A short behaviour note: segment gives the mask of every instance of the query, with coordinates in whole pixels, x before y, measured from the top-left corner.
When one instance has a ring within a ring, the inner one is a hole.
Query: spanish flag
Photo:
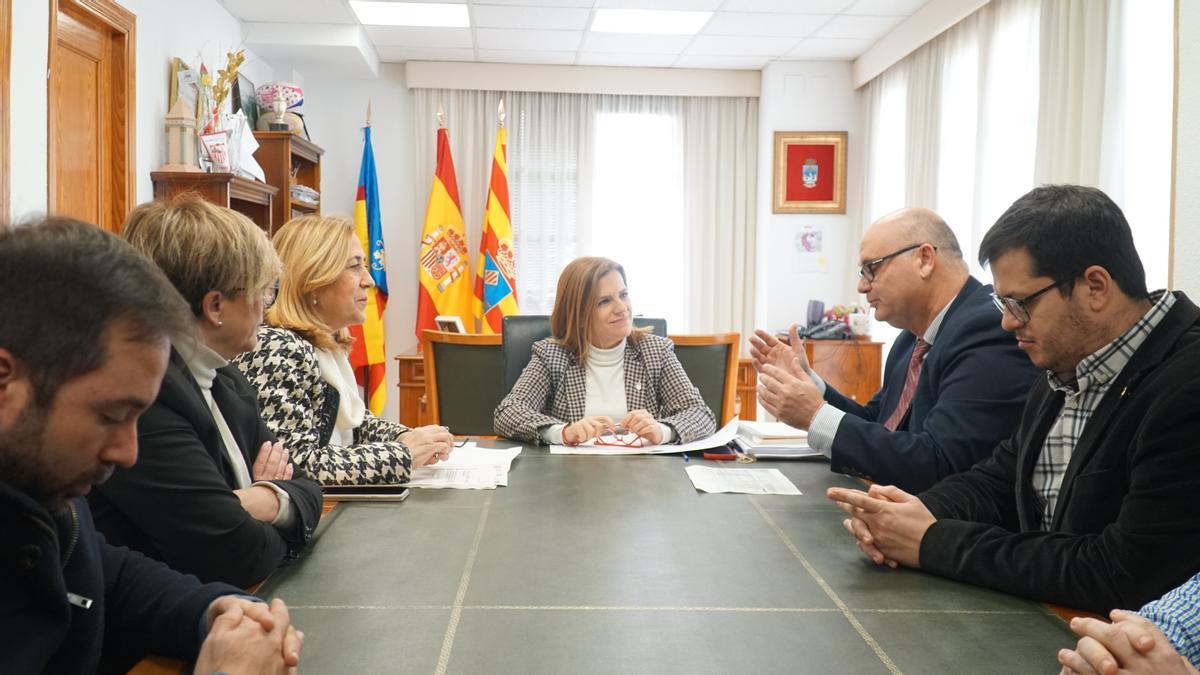
[[[415,333],[419,340],[424,329],[438,330],[434,318],[439,315],[458,315],[466,326],[472,326],[472,321],[468,250],[447,131],[440,126],[437,132],[437,159],[419,252],[419,273],[418,306]]]
[[[515,254],[513,246],[507,179],[506,150],[506,130],[503,124],[503,106],[501,102],[500,126],[497,132],[486,211],[481,240],[478,268],[475,285],[475,315],[481,319],[480,333],[501,334],[503,316],[519,314],[517,298],[515,272]]]
[[[355,338],[350,355],[350,362],[355,371],[358,383],[365,389],[368,408],[376,415],[381,414],[386,401],[386,358],[382,315],[386,307],[388,295],[385,262],[385,249],[380,219],[377,178],[371,142],[371,129],[368,125],[364,130],[364,145],[357,190],[354,217],[357,233],[375,285],[369,289],[365,324],[350,327],[351,335]]]

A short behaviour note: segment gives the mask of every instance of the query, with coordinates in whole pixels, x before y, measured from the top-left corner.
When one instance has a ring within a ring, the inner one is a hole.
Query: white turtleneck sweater
[[[605,349],[590,345],[585,370],[585,417],[606,416],[618,424],[625,418],[629,411],[625,393],[625,371],[624,364],[627,341],[622,339],[615,347]],[[551,444],[562,444],[565,424],[556,424],[543,429],[541,434],[544,441]],[[675,441],[674,431],[667,425],[659,423],[663,438],[663,444]],[[634,387],[642,387],[643,383],[638,382]]]
[[[199,386],[219,433],[226,457],[233,471],[236,488],[240,489],[256,485],[263,485],[273,490],[279,500],[279,510],[271,524],[278,529],[287,529],[294,523],[295,514],[288,493],[269,481],[252,482],[249,469],[228,425],[212,395],[212,386],[217,374],[216,370],[229,364],[228,360],[198,340],[175,346],[187,365],[188,370]]]

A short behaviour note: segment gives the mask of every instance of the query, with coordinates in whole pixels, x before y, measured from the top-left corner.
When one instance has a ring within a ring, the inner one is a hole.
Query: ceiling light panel
[[[394,2],[351,0],[349,4],[363,25],[465,28],[470,26],[467,6],[463,4]]]
[[[712,16],[714,12],[628,9],[597,9],[590,31],[597,32],[637,34],[692,35],[698,32]]]

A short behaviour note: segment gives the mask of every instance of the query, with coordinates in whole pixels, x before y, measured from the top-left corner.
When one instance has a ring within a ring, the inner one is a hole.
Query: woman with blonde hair
[[[194,318],[194,337],[174,340],[164,378],[155,401],[138,420],[139,459],[133,467],[121,469],[89,495],[95,522],[111,543],[136,549],[206,581],[222,581],[243,587],[259,582],[280,565],[302,554],[320,517],[321,487],[290,463],[286,446],[277,442],[260,417],[253,388],[229,359],[254,346],[265,303],[269,304],[280,263],[265,234],[244,215],[191,195],[168,202],[149,202],[134,209],[124,226],[121,236],[158,266],[191,308]]]
[[[411,469],[447,458],[453,447],[453,437],[442,426],[411,428],[375,417],[362,400],[347,353],[353,342],[347,327],[364,323],[368,289],[374,285],[353,224],[344,217],[311,215],[294,218],[277,231],[272,241],[283,265],[276,302],[267,313],[267,325],[260,329],[258,348],[242,355],[235,361],[256,388],[266,423],[293,451],[293,460],[327,485],[396,484],[407,482]]]
[[[689,442],[714,433],[716,426],[715,417],[683,370],[669,339],[633,329],[633,317],[623,266],[602,257],[580,257],[568,264],[559,277],[554,308],[550,318],[551,337],[533,344],[531,360],[508,395],[495,410],[494,423],[496,433],[516,440],[557,444],[579,444],[602,434],[622,429],[638,435],[646,444]]]

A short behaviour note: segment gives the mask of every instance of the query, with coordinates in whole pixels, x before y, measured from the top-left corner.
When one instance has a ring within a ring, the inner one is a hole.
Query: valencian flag
[[[496,140],[475,285],[475,314],[481,320],[480,333],[501,334],[503,316],[519,314],[516,289],[515,262],[510,215],[506,157],[506,130],[504,126],[503,101],[499,108],[499,125]]]
[[[419,252],[418,274],[419,278],[417,318],[415,332],[419,340],[424,329],[438,330],[434,319],[439,315],[458,315],[466,326],[472,326],[471,297],[468,251],[454,169],[447,132],[442,122],[442,113],[438,112],[439,128],[437,132],[437,159]]]
[[[350,362],[355,371],[358,383],[364,388],[369,409],[376,415],[380,415],[386,401],[386,359],[382,316],[387,303],[388,296],[385,263],[385,249],[381,225],[378,196],[378,184],[372,147],[370,120],[364,128],[364,144],[354,212],[354,219],[358,238],[363,249],[375,287],[369,288],[365,324],[349,328],[354,340],[350,355]]]

